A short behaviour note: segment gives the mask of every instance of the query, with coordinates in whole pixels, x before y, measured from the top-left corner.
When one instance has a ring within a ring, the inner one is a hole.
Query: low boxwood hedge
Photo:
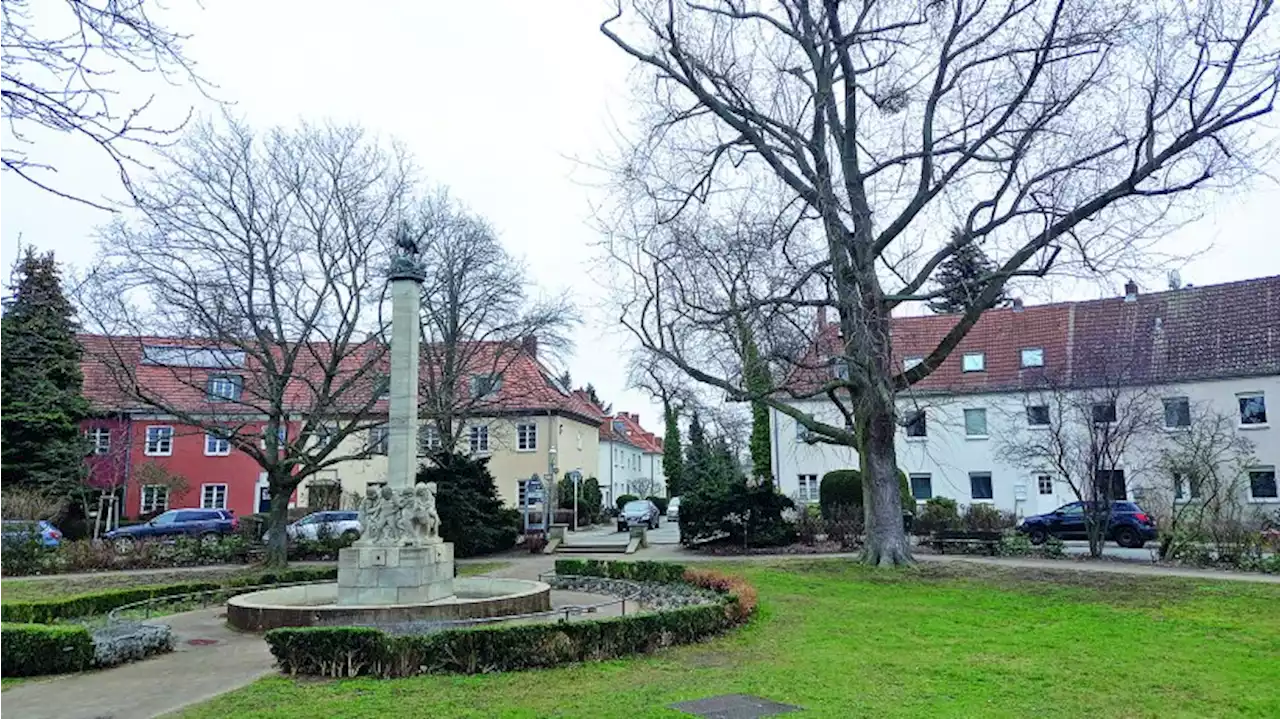
[[[755,591],[741,579],[707,571],[686,570],[682,565],[651,562],[603,562],[595,560],[558,560],[557,573],[671,583],[684,581],[722,594],[720,603],[601,620],[494,626],[448,630],[424,635],[393,635],[370,627],[323,627],[274,629],[264,636],[282,671],[290,674],[341,677],[364,675],[388,678],[437,673],[484,673],[542,668],[587,660],[604,660],[699,641],[724,631],[748,619],[755,607]]]
[[[0,621],[46,624],[62,620],[103,615],[116,608],[148,599],[228,588],[336,579],[337,568],[300,568],[262,573],[219,582],[197,581],[106,590],[45,600],[0,603]]]
[[[0,625],[0,657],[6,677],[20,677],[83,671],[92,665],[94,658],[94,644],[89,630],[84,626],[17,623]]]

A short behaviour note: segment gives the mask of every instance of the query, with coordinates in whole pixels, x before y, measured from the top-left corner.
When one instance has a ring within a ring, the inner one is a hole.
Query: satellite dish
[[[1168,284],[1170,290],[1176,290],[1180,289],[1182,285],[1180,273],[1176,268],[1168,272]]]

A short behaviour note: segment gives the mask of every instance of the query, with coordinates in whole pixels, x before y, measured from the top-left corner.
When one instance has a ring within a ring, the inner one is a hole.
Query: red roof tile
[[[600,441],[608,441],[631,445],[646,453],[662,454],[663,450],[661,439],[641,426],[638,415],[624,412],[609,418],[599,429]]]
[[[1260,375],[1280,374],[1280,276],[1146,294],[1129,301],[1122,297],[987,311],[936,371],[912,387],[917,391],[972,392],[1019,390],[1032,386],[1047,377],[1077,385],[1097,384],[1112,376],[1134,383],[1186,381]],[[901,371],[907,358],[927,356],[959,319],[958,315],[892,318],[893,365]],[[789,377],[784,386],[797,393],[813,392],[832,376],[828,359],[841,351],[837,324],[821,327],[819,340]],[[1043,348],[1044,368],[1021,368],[1021,349]],[[984,371],[963,372],[963,356],[970,353],[984,354]]]

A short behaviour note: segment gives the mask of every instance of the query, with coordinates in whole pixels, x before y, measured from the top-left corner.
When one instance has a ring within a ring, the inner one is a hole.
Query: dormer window
[[[1025,348],[1021,350],[1021,368],[1044,367],[1044,352],[1043,348]]]
[[[472,375],[470,391],[473,398],[479,398],[498,393],[502,387],[502,373],[494,373],[492,374]]]
[[[985,357],[984,353],[968,353],[963,355],[962,362],[962,368],[964,373],[977,372],[981,372],[985,371]]]
[[[206,393],[208,402],[232,402],[241,400],[243,386],[243,377],[231,375],[211,375],[207,382]]]

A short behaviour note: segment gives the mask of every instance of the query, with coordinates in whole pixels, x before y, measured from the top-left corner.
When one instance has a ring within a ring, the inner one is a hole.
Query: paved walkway
[[[27,719],[146,719],[175,711],[245,685],[274,671],[274,662],[265,643],[259,636],[234,632],[225,626],[225,608],[217,608],[179,614],[163,618],[175,631],[175,652],[109,669],[25,683],[5,691],[0,703],[6,716]]]

